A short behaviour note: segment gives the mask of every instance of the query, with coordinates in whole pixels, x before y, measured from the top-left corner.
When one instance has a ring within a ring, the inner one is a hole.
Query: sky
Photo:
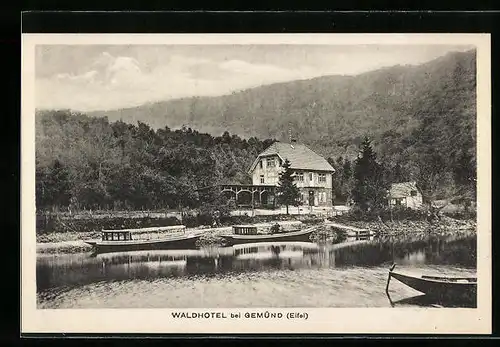
[[[72,109],[82,111],[106,110],[137,106],[145,103],[191,96],[215,96],[227,94],[239,90],[267,84],[331,75],[354,75],[384,67],[396,65],[416,65],[432,60],[449,52],[470,50],[471,46],[431,45],[342,45],[197,45],[40,45],[36,46],[35,69],[36,108]]]

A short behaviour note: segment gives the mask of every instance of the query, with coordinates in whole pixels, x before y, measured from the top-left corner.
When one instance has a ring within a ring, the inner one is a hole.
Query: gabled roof
[[[411,182],[393,183],[391,186],[390,193],[390,197],[393,198],[399,198],[411,196],[411,191],[419,191],[416,182],[412,181]]]
[[[295,143],[274,142],[274,143],[261,153],[259,155],[252,165],[249,171],[253,171],[260,158],[273,155],[278,155],[283,161],[287,159],[290,161],[292,169],[303,170],[310,170],[335,172],[335,169],[327,162],[328,161],[304,145]]]

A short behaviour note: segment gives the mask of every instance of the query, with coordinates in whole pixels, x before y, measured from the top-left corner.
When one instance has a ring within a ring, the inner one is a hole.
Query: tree
[[[352,189],[352,174],[351,163],[349,159],[339,156],[335,162],[331,157],[328,161],[334,167],[335,171],[333,175],[332,188],[332,194],[333,194],[335,203],[347,203],[350,197]]]
[[[279,175],[279,180],[277,190],[279,203],[286,205],[286,213],[289,214],[289,205],[298,206],[300,201],[300,194],[299,190],[295,184],[293,176],[293,171],[290,167],[290,163],[287,158],[283,164],[283,171]]]
[[[262,141],[256,138],[247,141],[228,132],[217,138],[186,127],[174,131],[167,127],[155,130],[145,123],[129,124],[120,121],[110,124],[106,118],[95,118],[65,110],[37,112],[36,125],[36,209],[43,210],[70,206],[74,211],[83,208],[104,209],[113,208],[118,209],[197,208],[201,205],[197,190],[219,182],[222,178],[248,184],[251,180],[245,170],[264,148],[271,144],[272,140]],[[232,206],[220,202],[217,210],[227,210]]]
[[[419,169],[417,177],[417,182],[422,191],[423,198],[429,213],[435,218],[439,219],[439,215],[441,210],[454,200],[462,198],[461,187],[457,187],[454,183],[452,173],[447,170],[445,166],[445,158],[438,153],[434,153],[420,158]]]
[[[41,168],[37,168],[36,179],[36,199],[37,207],[41,209],[46,206],[49,205],[53,207],[66,207],[69,205],[71,196],[70,189],[71,189],[68,170],[60,161],[56,159],[51,166],[43,170]]]
[[[351,163],[349,159],[345,158],[342,169],[342,178],[343,182],[345,182],[349,180],[352,176],[352,172]]]
[[[354,184],[353,174],[352,170],[351,161],[347,158],[345,158],[344,161],[340,175],[341,175],[341,193],[344,201],[347,203],[350,201]]]
[[[352,193],[353,199],[360,210],[364,212],[378,210],[385,206],[387,200],[388,185],[385,179],[383,167],[376,161],[376,153],[372,150],[371,142],[366,136],[364,140],[361,144],[361,148],[360,153],[355,161],[354,172],[354,185]]]
[[[199,211],[199,215],[203,217],[211,219],[210,224],[220,225],[220,219],[229,217],[232,210],[236,208],[235,203],[233,199],[229,199],[216,187],[208,187],[199,191],[199,198],[200,204]]]
[[[409,175],[407,175],[404,169],[398,161],[391,169],[390,173],[389,174],[391,183],[401,183],[407,181],[408,181]]]

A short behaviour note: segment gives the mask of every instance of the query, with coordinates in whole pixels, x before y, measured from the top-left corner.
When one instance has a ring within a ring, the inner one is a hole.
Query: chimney
[[[290,124],[289,126],[289,139],[291,147],[294,148],[293,145],[294,144],[297,142],[295,138],[293,137],[292,136],[292,132]]]

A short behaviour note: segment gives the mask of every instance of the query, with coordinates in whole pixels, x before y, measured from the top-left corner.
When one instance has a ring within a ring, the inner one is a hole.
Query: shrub
[[[347,241],[347,232],[343,230],[330,227],[331,228],[322,228],[312,233],[309,237],[312,242],[320,243],[321,242],[326,242],[339,243]]]
[[[346,231],[342,230],[334,230],[333,244],[334,243],[339,243],[344,242],[346,241],[348,236]]]
[[[187,215],[182,218],[182,224],[189,228],[192,228],[198,226],[198,220],[197,216],[191,215]]]
[[[221,246],[225,246],[226,243],[224,238],[219,236],[212,233],[208,233],[201,235],[199,239],[196,242],[196,246],[199,247]]]
[[[270,229],[271,234],[279,233],[280,231],[280,225],[277,223],[275,223]]]
[[[379,218],[384,221],[397,220],[405,220],[412,221],[425,220],[427,216],[426,212],[423,210],[414,209],[403,207],[393,207],[392,210],[387,207],[380,209],[368,211],[363,211],[353,206],[349,212],[340,216],[336,216],[334,220],[347,222],[356,221],[363,221],[367,222],[374,221],[378,221]],[[329,220],[333,220],[331,217]]]
[[[477,214],[476,210],[470,210],[466,211],[463,211],[447,212],[442,213],[447,216],[455,219],[464,220],[474,220],[477,218]]]
[[[94,218],[91,216],[79,219],[64,219],[64,220],[55,214],[46,214],[48,215],[37,216],[37,234],[42,234],[52,232],[60,233],[71,232],[87,232],[100,231],[103,229],[119,229],[136,228],[157,227],[179,225],[182,223],[175,217],[153,218],[149,217],[135,218],[120,217],[98,218]]]

